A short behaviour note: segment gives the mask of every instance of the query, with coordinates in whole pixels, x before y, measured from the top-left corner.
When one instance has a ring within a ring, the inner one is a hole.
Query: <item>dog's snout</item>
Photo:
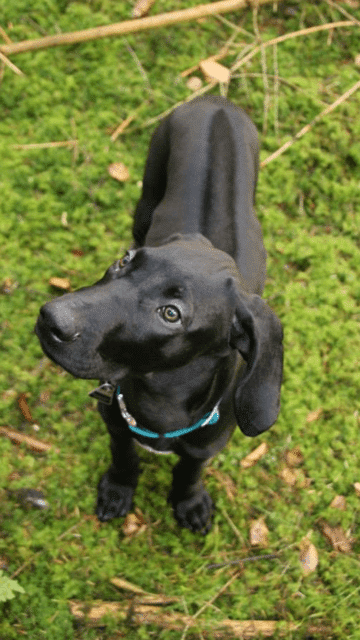
[[[75,318],[69,307],[65,305],[59,305],[55,303],[48,303],[43,306],[40,311],[40,324],[51,336],[55,341],[62,342],[68,342],[73,341],[80,335],[75,325]]]

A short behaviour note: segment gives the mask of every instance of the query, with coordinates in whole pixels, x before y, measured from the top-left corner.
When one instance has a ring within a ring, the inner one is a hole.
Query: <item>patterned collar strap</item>
[[[220,416],[219,407],[221,399],[217,403],[212,412],[208,413],[201,419],[192,426],[161,434],[147,429],[139,428],[134,418],[127,410],[119,385],[116,390],[116,395],[121,414],[127,423],[131,431],[137,434],[150,438],[158,438],[162,435],[166,438],[176,438],[191,432],[199,428],[204,427],[209,424],[213,424],[217,422]]]

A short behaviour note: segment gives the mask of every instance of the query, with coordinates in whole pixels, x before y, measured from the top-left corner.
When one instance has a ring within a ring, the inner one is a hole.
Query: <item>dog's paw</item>
[[[174,516],[181,527],[187,528],[194,532],[201,532],[204,536],[208,533],[212,525],[212,516],[214,509],[213,501],[207,491],[203,490],[195,494],[193,497],[173,503]]]
[[[110,480],[108,471],[102,477],[98,486],[98,495],[96,509],[96,514],[99,520],[104,522],[113,518],[125,516],[129,511],[131,507],[134,490],[132,487],[120,485]]]

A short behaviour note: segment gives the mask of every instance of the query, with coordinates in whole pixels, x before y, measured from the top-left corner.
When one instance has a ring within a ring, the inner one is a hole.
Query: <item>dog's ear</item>
[[[279,412],[280,404],[280,390],[282,378],[282,362],[283,358],[282,341],[283,333],[280,321],[267,304],[257,295],[242,292],[237,294],[236,308],[230,332],[230,345],[239,351],[247,365],[244,376],[240,379],[234,395],[234,409],[239,427],[245,435],[253,437],[268,429],[275,421]]]

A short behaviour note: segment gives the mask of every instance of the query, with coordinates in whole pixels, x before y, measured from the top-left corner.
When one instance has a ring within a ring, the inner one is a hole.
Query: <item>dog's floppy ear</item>
[[[280,390],[282,378],[282,362],[283,358],[282,341],[283,333],[280,321],[272,310],[258,295],[239,292],[237,296],[235,315],[233,319],[230,334],[230,345],[239,351],[246,363],[246,370],[244,376],[240,379],[234,395],[234,409],[238,424],[244,434],[253,437],[268,429],[275,421],[279,412],[280,404]]]

